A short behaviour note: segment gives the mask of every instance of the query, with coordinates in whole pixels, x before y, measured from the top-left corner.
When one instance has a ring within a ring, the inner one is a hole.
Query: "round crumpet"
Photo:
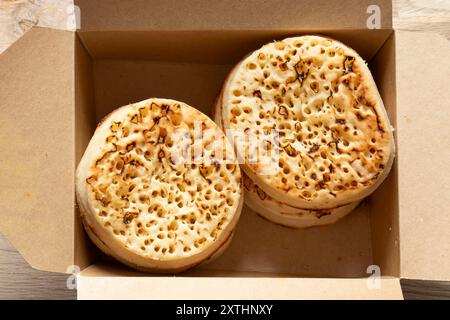
[[[104,118],[97,128],[78,166],[76,176],[76,194],[84,227],[92,240],[102,251],[127,265],[139,270],[155,272],[180,272],[210,259],[221,253],[231,240],[234,228],[239,218],[243,203],[243,194],[240,170],[233,149],[218,126],[210,119],[199,111],[181,102],[154,98],[119,108]]]
[[[280,202],[274,199],[267,194],[260,188],[249,178],[243,173],[245,204],[256,213],[270,221],[283,226],[294,228],[308,228],[318,226],[322,226],[334,223],[341,219],[355,209],[359,203],[358,201],[350,204],[330,209],[306,209],[294,207]]]
[[[215,120],[223,128],[232,132],[234,146],[243,162],[242,170],[268,194],[279,201],[293,206],[312,209],[333,208],[358,201],[372,193],[388,175],[394,159],[394,143],[392,131],[387,114],[373,78],[365,62],[354,50],[335,40],[318,36],[299,36],[268,44],[244,58],[232,71],[226,81],[215,107]],[[265,154],[261,157],[261,150],[271,150]]]

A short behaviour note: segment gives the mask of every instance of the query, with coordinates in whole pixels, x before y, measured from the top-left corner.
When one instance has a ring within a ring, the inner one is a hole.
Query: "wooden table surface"
[[[76,292],[66,287],[67,275],[43,272],[32,269],[9,243],[5,238],[0,235],[0,299],[16,299],[20,298],[37,299],[76,299]],[[67,6],[71,4],[72,0],[0,0],[0,52],[4,50],[27,30],[34,25],[64,29],[67,21]],[[395,29],[432,31],[444,34],[450,41],[450,0],[395,0],[394,5],[394,25]],[[450,299],[450,282],[402,280],[402,288],[406,299]]]

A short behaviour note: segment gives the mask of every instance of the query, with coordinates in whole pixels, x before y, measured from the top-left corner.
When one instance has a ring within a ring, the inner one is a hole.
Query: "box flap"
[[[450,43],[442,36],[436,34],[409,32],[396,32],[397,112],[398,174],[399,195],[401,277],[418,279],[439,280],[450,280],[450,216],[449,212],[450,194],[450,114],[449,110],[450,94],[449,88],[450,78]]]
[[[358,278],[349,279],[323,278],[301,278],[283,277],[261,274],[254,276],[236,274],[235,277],[215,275],[201,277],[197,276],[156,276],[115,268],[99,265],[94,265],[83,270],[77,279],[77,285],[78,299],[153,299],[157,300],[170,299],[181,300],[214,299],[232,299],[236,300],[245,299],[378,299],[403,299],[399,278],[381,278],[377,284],[370,279]]]
[[[0,78],[2,82],[0,89],[0,144],[2,148],[0,163],[0,230],[18,250],[32,267],[49,271],[65,271],[69,265],[73,264],[74,246],[73,242],[74,232],[74,131],[74,39],[75,33],[41,28],[33,28],[11,47],[0,55]]]
[[[168,0],[164,1],[146,0],[125,1],[121,0],[95,1],[87,0],[74,0],[75,4],[80,8],[81,31],[108,31],[189,30],[239,30],[304,29],[367,29],[367,19],[371,24],[373,15],[380,20],[380,28],[390,29],[392,25],[392,5],[391,0],[343,0],[339,1],[319,0],[273,0],[269,1],[251,0],[244,1],[238,0]]]

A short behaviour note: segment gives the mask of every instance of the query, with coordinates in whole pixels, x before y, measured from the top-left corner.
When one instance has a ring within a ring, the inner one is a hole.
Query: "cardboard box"
[[[0,160],[0,230],[35,269],[66,273],[70,265],[77,265],[82,270],[78,277],[78,298],[212,299],[219,298],[249,299],[351,298],[374,299],[401,299],[400,278],[450,280],[450,216],[448,206],[450,202],[450,120],[449,103],[450,43],[440,35],[393,31],[391,2],[386,0],[296,1],[178,1],[101,1],[75,0],[81,11],[81,28],[75,32],[34,28],[0,56],[0,142],[2,149]],[[209,264],[177,276],[159,276],[135,272],[104,257],[90,242],[82,230],[75,205],[74,172],[98,120],[114,108],[153,96],[179,99],[208,113],[228,71],[242,56],[269,41],[293,35],[319,33],[335,38],[354,48],[368,61],[394,127],[398,153],[390,176],[360,208],[335,225],[305,230],[291,230],[268,223],[245,208],[230,247],[223,256]],[[369,30],[366,23],[374,4],[381,10],[381,29]],[[377,265],[381,273],[380,282],[374,281],[377,269]]]

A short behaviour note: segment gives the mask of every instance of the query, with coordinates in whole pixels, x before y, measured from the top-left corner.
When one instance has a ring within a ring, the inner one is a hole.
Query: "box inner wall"
[[[87,143],[98,121],[117,107],[152,97],[171,98],[186,102],[209,115],[214,101],[228,72],[239,59],[252,50],[273,39],[279,39],[299,33],[277,31],[263,32],[217,32],[127,32],[111,33],[86,32],[79,34],[82,43],[76,49],[82,53],[77,58],[77,68],[80,81],[77,108],[77,144],[80,148]],[[304,230],[294,230],[278,226],[263,220],[248,208],[244,209],[233,240],[228,250],[218,259],[186,274],[198,276],[223,275],[252,275],[271,274],[310,277],[364,277],[368,266],[379,262],[391,261],[396,252],[384,252],[384,245],[378,245],[385,234],[378,229],[386,229],[396,215],[395,199],[384,195],[395,187],[395,179],[388,179],[375,194],[376,203],[388,202],[384,208],[374,204],[373,198],[366,201],[351,214],[335,225]],[[377,59],[392,30],[343,30],[330,32],[299,32],[304,33],[320,33],[334,38],[351,46],[370,62],[379,82],[394,73],[392,50],[386,50],[382,59]],[[104,256],[96,250],[93,258],[88,256],[88,250],[77,249],[79,261],[83,267],[95,261],[105,261]],[[395,99],[390,95],[392,91],[383,87],[384,83],[377,83],[390,115],[395,115]],[[386,268],[382,265],[382,274],[397,275],[394,267]],[[87,246],[81,234],[74,246]],[[81,85],[91,80],[92,86]],[[378,248],[374,253],[372,247]],[[387,64],[390,69],[383,68]]]

